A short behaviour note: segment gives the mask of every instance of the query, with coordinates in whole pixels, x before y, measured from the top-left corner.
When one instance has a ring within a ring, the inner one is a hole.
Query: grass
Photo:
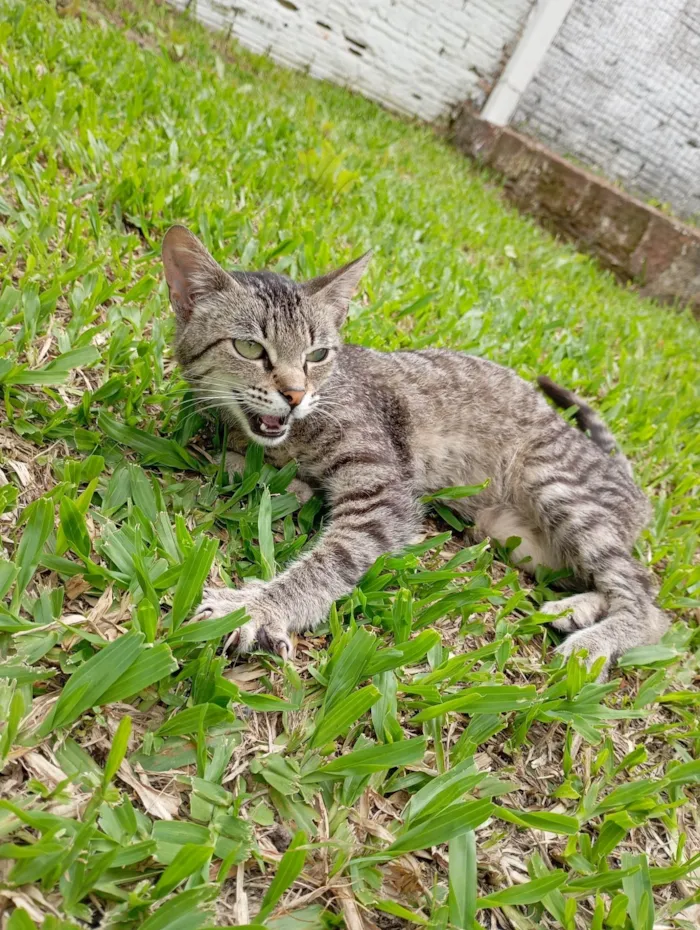
[[[494,184],[422,127],[409,124],[346,92],[273,67],[157,5],[110,3],[60,19],[47,3],[0,0],[0,275],[0,529],[0,911],[6,930],[89,926],[178,930],[251,923],[277,930],[422,926],[646,930],[698,926],[700,907],[698,619],[698,332],[692,316],[644,301],[504,205]],[[544,372],[594,399],[632,457],[655,514],[638,554],[658,575],[661,603],[675,618],[662,645],[629,653],[611,684],[596,685],[576,658],[562,668],[536,607],[551,594],[544,578],[530,585],[507,565],[507,553],[487,544],[465,549],[449,510],[434,516],[426,542],[397,558],[382,558],[315,636],[300,640],[294,665],[262,655],[230,664],[216,650],[238,617],[188,626],[206,577],[237,581],[278,569],[311,543],[324,518],[320,501],[301,507],[286,490],[293,472],[274,472],[250,449],[244,474],[228,479],[221,468],[222,436],[187,404],[169,348],[174,330],[158,259],[161,234],[176,220],[190,224],[224,265],[310,276],[371,246],[376,254],[346,331],[350,339],[381,348],[451,345],[514,367],[527,379]]]

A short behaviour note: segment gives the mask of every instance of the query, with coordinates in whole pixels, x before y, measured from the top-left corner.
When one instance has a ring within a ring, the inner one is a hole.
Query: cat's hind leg
[[[540,467],[540,478],[527,488],[528,498],[533,507],[533,514],[551,545],[584,588],[599,595],[602,601],[589,600],[586,606],[592,609],[604,601],[606,608],[600,620],[572,632],[557,650],[565,656],[581,650],[587,650],[589,665],[602,656],[605,660],[602,675],[630,648],[657,643],[668,625],[668,620],[654,602],[654,588],[651,575],[631,554],[632,541],[639,528],[644,499],[640,491],[621,470],[595,452],[586,463],[584,449],[577,464],[577,471],[586,466],[585,479],[578,473],[565,474],[560,460],[554,475],[551,463]],[[571,617],[585,617],[581,609]]]
[[[502,544],[506,543],[508,539],[515,537],[521,539],[510,555],[514,564],[529,574],[534,574],[537,566],[543,566],[556,571],[564,566],[560,556],[549,543],[545,535],[519,510],[507,504],[497,504],[480,510],[476,516],[475,527],[478,535],[482,538],[488,536]]]

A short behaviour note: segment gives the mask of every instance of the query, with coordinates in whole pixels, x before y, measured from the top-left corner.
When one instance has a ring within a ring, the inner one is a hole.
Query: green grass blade
[[[86,710],[100,703],[100,699],[115,681],[133,665],[142,649],[143,635],[135,632],[130,632],[111,643],[87,660],[69,679],[55,707],[54,711],[39,729],[39,735],[44,736],[55,728],[67,726],[75,720]]]
[[[304,866],[307,852],[306,847],[307,837],[304,831],[300,829],[292,840],[280,863],[273,879],[262,901],[257,919],[262,922],[266,920],[281,899],[283,894],[289,889],[300,874]]]
[[[196,601],[201,595],[204,583],[209,574],[217,548],[216,540],[202,536],[183,563],[173,599],[172,620],[173,630],[177,630]]]
[[[327,713],[322,715],[313,732],[310,744],[312,748],[317,748],[325,745],[336,738],[367,712],[380,697],[380,692],[372,685],[368,685],[351,695]]]
[[[164,871],[155,887],[153,894],[155,899],[162,898],[174,891],[176,887],[191,876],[197,875],[210,860],[213,854],[213,848],[194,844],[188,844],[181,847],[171,864]]]
[[[106,787],[111,782],[125,757],[132,728],[132,721],[131,717],[127,715],[120,720],[117,730],[113,738],[112,743],[105,765],[103,780],[103,787]]]
[[[448,842],[456,836],[479,827],[493,814],[494,806],[488,799],[455,804],[437,814],[428,822],[422,822],[402,833],[392,845],[385,851],[386,855],[396,856]]]
[[[150,648],[144,648],[133,663],[101,696],[101,702],[106,704],[122,701],[132,697],[145,689],[157,683],[177,669],[178,665],[167,645],[162,642]]]
[[[185,643],[193,643],[220,640],[244,624],[248,620],[245,610],[241,608],[221,618],[201,621],[181,626],[167,637],[167,641],[172,647]]]
[[[426,742],[424,738],[420,737],[389,744],[376,745],[363,749],[357,750],[341,756],[318,769],[313,775],[328,775],[361,776],[419,762],[423,758],[426,748]]]
[[[263,579],[269,581],[275,576],[275,549],[272,531],[272,507],[270,489],[266,487],[263,492],[260,504],[258,518],[258,539]]]
[[[42,549],[53,527],[54,515],[53,503],[45,498],[39,498],[25,510],[26,524],[16,552],[15,562],[18,567],[18,571],[12,603],[13,612],[17,610],[21,597],[33,575],[39,563]]]
[[[653,893],[647,857],[645,854],[634,855],[623,852],[622,859],[622,869],[629,872],[622,880],[622,889],[628,900],[627,908],[633,930],[653,930],[655,922],[655,913]]]
[[[477,893],[477,857],[475,832],[470,830],[451,839],[449,843],[449,922],[462,930],[473,930],[476,911]]]
[[[539,903],[548,895],[563,885],[567,877],[566,872],[562,870],[554,870],[548,875],[523,884],[502,890],[478,899],[477,904],[477,909],[485,909],[497,907],[534,904]]]
[[[7,923],[7,930],[37,930],[37,926],[24,908],[17,908],[12,913]]]
[[[494,811],[494,815],[505,821],[539,830],[566,835],[576,835],[580,827],[578,820],[574,817],[553,812],[539,811],[526,812],[512,809],[498,804]]]
[[[200,704],[181,711],[175,715],[158,729],[157,734],[162,737],[167,736],[177,736],[190,735],[198,732],[201,722],[205,729],[225,723],[231,723],[236,719],[230,711],[213,704]]]

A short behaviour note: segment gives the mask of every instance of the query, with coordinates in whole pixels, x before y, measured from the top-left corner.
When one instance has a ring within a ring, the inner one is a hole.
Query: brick
[[[452,142],[466,154],[496,171],[503,177],[505,194],[520,208],[540,219],[543,224],[575,242],[623,279],[633,282],[643,294],[665,303],[687,304],[700,312],[700,231],[664,214],[581,167],[568,162],[542,145],[508,128],[499,130],[464,108],[457,116],[452,129]]]

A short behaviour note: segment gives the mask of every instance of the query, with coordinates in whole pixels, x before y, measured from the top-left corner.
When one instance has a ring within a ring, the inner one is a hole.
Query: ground
[[[348,92],[284,71],[155,4],[60,5],[0,0],[0,276],[0,510],[0,914],[7,930],[82,926],[189,930],[254,922],[282,930],[346,927],[621,928],[696,927],[700,921],[698,666],[698,332],[690,313],[645,301],[506,206],[496,185],[425,128],[402,121]],[[373,247],[375,256],[347,326],[347,338],[378,347],[453,346],[511,366],[527,379],[544,372],[594,401],[617,433],[653,503],[654,517],[639,542],[638,557],[653,568],[673,624],[662,645],[630,653],[607,685],[596,685],[577,658],[562,668],[538,605],[553,596],[544,577],[530,584],[509,566],[507,552],[486,544],[469,548],[450,513],[440,505],[427,524],[427,540],[400,557],[382,559],[314,636],[300,639],[292,664],[261,655],[233,662],[216,650],[239,618],[189,625],[205,581],[236,583],[277,570],[313,541],[324,519],[319,500],[302,506],[287,490],[293,471],[274,472],[251,450],[242,476],[224,474],[221,431],[194,410],[171,357],[173,324],[158,260],[161,236],[176,221],[190,224],[225,266],[310,276]]]

